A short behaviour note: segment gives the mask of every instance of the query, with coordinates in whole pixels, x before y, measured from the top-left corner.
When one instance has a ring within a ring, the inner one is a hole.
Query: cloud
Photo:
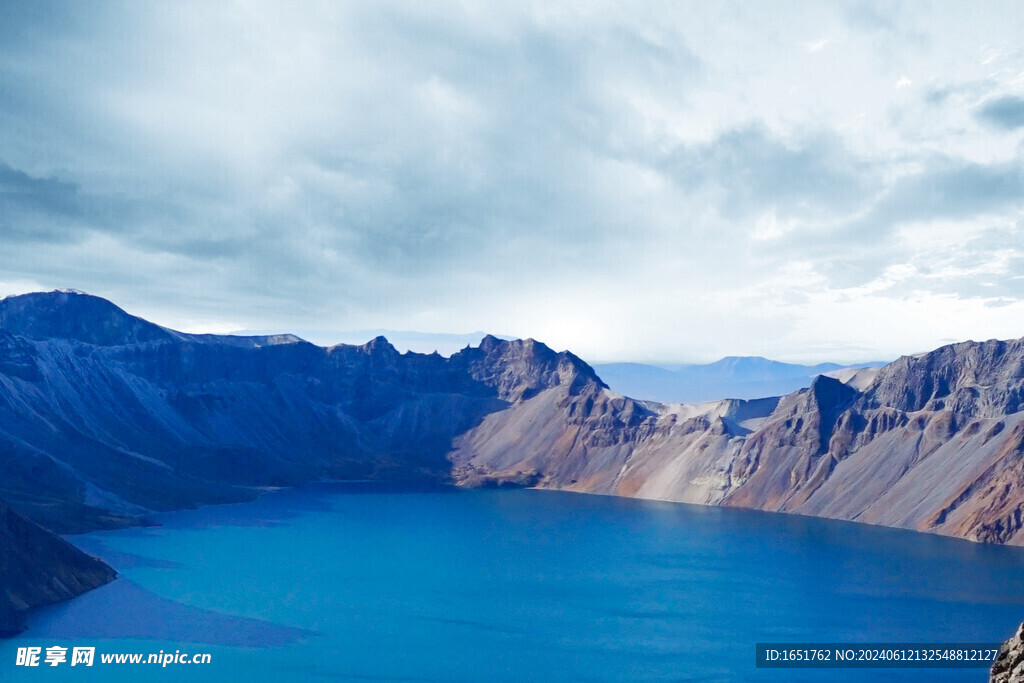
[[[957,159],[937,158],[925,170],[904,177],[897,181],[860,224],[866,227],[873,225],[883,226],[902,222],[946,218],[965,218],[1024,206],[1024,167],[1018,159],[1007,162],[987,164],[972,163]]]
[[[891,32],[897,30],[897,23],[891,12],[891,7],[888,12],[878,7],[872,2],[861,1],[850,3],[844,12],[846,20],[852,25],[862,30]]]
[[[103,248],[112,277],[122,272],[125,285],[140,278],[137,269],[117,265],[113,257],[151,262],[167,290],[195,280],[228,298],[244,295],[288,302],[303,296],[334,310],[372,313],[385,300],[396,315],[423,306],[421,296],[450,297],[452,287],[501,287],[503,278],[529,279],[555,270],[569,257],[600,259],[609,249],[603,236],[621,227],[604,209],[606,183],[620,184],[624,169],[602,160],[612,147],[632,144],[622,125],[653,94],[651,76],[685,85],[700,66],[683,43],[664,31],[635,30],[615,17],[567,17],[549,26],[529,14],[504,21],[453,7],[453,13],[418,13],[383,5],[374,13],[355,7],[297,17],[271,5],[195,6],[176,12],[165,6],[149,13],[124,6],[93,17],[63,5],[63,36],[21,44],[12,61],[3,151],[54,178],[10,170],[11,179],[36,185],[6,199],[8,222],[26,239],[91,234]],[[78,116],[72,116],[64,95],[38,79],[40,69],[58,68],[78,85],[71,93]],[[113,143],[100,155],[90,148],[113,125],[133,144]],[[39,268],[8,250],[4,268]],[[136,52],[141,36],[173,50]],[[67,141],[23,150],[25,139]],[[20,17],[31,35],[43,19]],[[340,310],[331,301],[338,289],[346,293]],[[32,105],[36,119],[14,111]],[[79,50],[89,58],[82,64],[71,59]],[[70,130],[60,122],[78,118]]]
[[[686,188],[711,187],[720,197],[719,210],[728,217],[738,219],[773,208],[787,214],[807,214],[815,211],[833,213],[850,211],[871,195],[878,183],[876,169],[846,148],[839,136],[823,131],[808,132],[796,140],[787,141],[773,135],[762,126],[752,124],[741,128],[725,131],[707,144],[680,148],[670,156],[665,168]]]
[[[163,322],[259,328],[491,330],[537,336],[603,357],[707,352],[737,338],[752,348],[769,337],[782,348],[807,320],[825,320],[817,292],[873,286],[872,296],[900,298],[912,287],[975,298],[985,294],[958,272],[999,266],[994,299],[1015,297],[1019,262],[998,256],[996,244],[970,246],[976,267],[909,243],[905,233],[922,225],[956,225],[946,251],[962,251],[972,238],[1020,217],[1020,161],[1006,145],[1006,99],[1019,63],[1011,49],[990,65],[979,64],[976,35],[961,35],[966,15],[996,46],[1019,35],[1004,8],[912,13],[883,3],[808,6],[799,13],[727,2],[699,8],[654,0],[635,3],[519,3],[507,6],[451,2],[413,8],[403,3],[285,5],[253,2],[5,4],[0,15],[0,280],[90,290]],[[823,336],[862,333],[837,329],[799,342],[818,349],[835,343]],[[892,83],[901,74],[922,88],[924,101]],[[896,278],[890,268],[911,263],[916,271]],[[741,302],[766,300],[774,301],[769,313]],[[869,348],[870,340],[859,337],[842,343]]]
[[[79,202],[78,189],[73,183],[64,182],[54,178],[36,178],[0,162],[0,227],[6,240],[16,240],[23,239],[49,241],[68,237],[68,232],[61,224],[81,216],[82,210]]]
[[[980,107],[977,114],[979,119],[988,124],[1004,130],[1013,130],[1024,127],[1024,98],[1013,96],[1004,96],[987,102]]]

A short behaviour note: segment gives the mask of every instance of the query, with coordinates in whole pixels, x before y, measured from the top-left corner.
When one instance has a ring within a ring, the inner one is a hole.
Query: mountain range
[[[477,346],[487,334],[481,331],[463,334],[449,333],[434,333],[414,331],[382,329],[362,330],[340,330],[300,329],[289,331],[306,341],[322,346],[331,346],[339,344],[359,345],[370,339],[380,336],[386,337],[391,345],[401,352],[410,351],[427,354],[435,352],[445,356],[449,356],[469,346]],[[262,330],[242,330],[230,333],[235,336],[264,336],[277,334],[275,332]],[[506,340],[512,340],[509,336],[491,335]]]
[[[1024,544],[1024,340],[959,343],[873,368],[815,377],[809,386],[780,397],[720,400],[694,405],[637,400],[613,391],[590,366],[568,351],[559,353],[534,340],[503,340],[490,336],[450,357],[398,352],[382,336],[360,346],[319,347],[287,334],[242,337],[178,333],[130,315],[108,301],[80,293],[57,291],[0,300],[0,497],[14,511],[59,534],[143,523],[153,512],[254,498],[266,487],[289,486],[320,479],[414,480],[463,486],[526,486],[806,514],[934,532],[984,542]],[[4,562],[38,556],[37,567],[56,576],[76,564],[15,534],[1,546]]]

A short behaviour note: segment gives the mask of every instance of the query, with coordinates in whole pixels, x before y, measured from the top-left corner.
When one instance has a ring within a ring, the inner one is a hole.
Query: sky
[[[725,355],[762,355],[782,360],[851,362],[886,359],[962,340],[1024,337],[1024,9],[1019,2],[443,2],[0,2],[0,295],[70,287],[108,298],[132,313],[183,331],[385,329],[458,334],[480,331],[539,339],[593,361],[707,362]]]

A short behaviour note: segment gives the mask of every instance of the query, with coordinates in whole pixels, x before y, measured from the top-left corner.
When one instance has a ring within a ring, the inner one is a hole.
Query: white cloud
[[[886,355],[984,331],[1011,331],[1016,300],[1024,299],[1021,256],[1008,247],[1021,231],[1021,130],[1015,124],[1024,56],[1017,47],[1024,17],[1014,3],[985,3],[916,12],[905,6],[719,3],[698,6],[655,1],[634,3],[373,4],[187,3],[0,9],[0,278],[12,288],[75,287],[100,294],[163,323],[200,327],[483,330],[542,337],[595,358],[708,359],[725,353]],[[915,302],[941,322],[913,326]]]

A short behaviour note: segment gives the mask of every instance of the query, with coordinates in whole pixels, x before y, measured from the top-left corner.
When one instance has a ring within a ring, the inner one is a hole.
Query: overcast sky
[[[729,354],[758,354],[786,360],[868,361],[923,350],[954,340],[1021,337],[1024,332],[1024,14],[1021,3],[544,2],[533,3],[246,2],[4,3],[0,5],[0,294],[69,287],[103,296],[136,314],[178,329],[221,332],[238,329],[411,330],[460,333],[478,330],[537,338],[592,360],[707,361]]]

